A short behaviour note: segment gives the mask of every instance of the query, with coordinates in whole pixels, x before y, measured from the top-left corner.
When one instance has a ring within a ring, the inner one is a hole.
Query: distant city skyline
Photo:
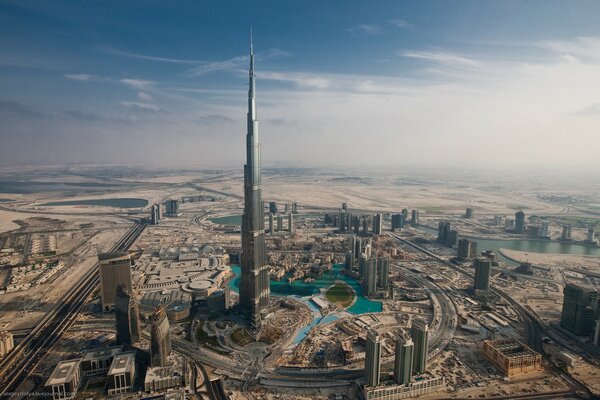
[[[199,164],[241,166],[244,161],[248,33],[251,25],[254,31],[263,165],[454,165],[458,166],[599,167],[600,89],[600,3],[589,1],[472,1],[286,2],[266,1],[140,2],[0,1],[0,165],[25,164],[99,163],[153,165]]]

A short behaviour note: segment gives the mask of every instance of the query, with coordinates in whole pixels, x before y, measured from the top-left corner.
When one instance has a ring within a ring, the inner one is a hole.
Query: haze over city
[[[600,47],[599,2],[590,1],[560,1],[346,2],[209,1],[197,2],[127,2],[15,1],[0,1],[0,132],[2,139],[0,164],[110,163],[152,165],[239,165],[243,159],[244,101],[249,28],[253,27],[255,39],[263,158],[264,165],[371,165],[499,167],[516,166],[591,168],[600,166],[596,151],[600,146],[597,128],[600,118]]]
[[[0,396],[13,399],[240,400],[329,400],[600,399],[600,189],[597,127],[600,117],[600,2],[532,1],[139,1],[30,1],[0,0]]]

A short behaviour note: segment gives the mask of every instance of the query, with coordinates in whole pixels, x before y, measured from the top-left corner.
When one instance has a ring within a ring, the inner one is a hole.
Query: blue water
[[[148,203],[148,201],[144,199],[134,198],[110,198],[108,199],[97,199],[75,200],[66,201],[50,202],[42,204],[40,205],[45,206],[75,206],[80,205],[101,206],[105,206],[119,208],[141,208],[145,207]]]
[[[221,217],[211,218],[210,221],[217,224],[228,226],[240,226],[241,224],[242,215],[232,215],[228,216],[225,216]]]
[[[336,280],[342,281],[352,287],[357,296],[355,303],[346,310],[354,314],[362,314],[372,312],[381,312],[382,308],[381,302],[377,301],[372,301],[364,297],[362,287],[358,281],[339,272],[341,268],[341,264],[336,264],[333,269],[325,273],[320,277],[309,283],[298,280],[290,283],[286,280],[276,281],[271,280],[270,285],[271,293],[276,296],[291,296],[308,297],[318,293],[323,289],[327,288],[334,284]],[[229,285],[232,290],[239,292],[239,285],[241,269],[239,265],[232,265],[232,271],[237,277],[230,281]]]
[[[490,239],[467,237],[469,239],[477,242],[477,249],[479,252],[487,250],[492,250],[504,261],[514,264],[515,263],[499,254],[500,248],[525,252],[538,253],[573,254],[577,255],[600,256],[600,247],[587,246],[581,244],[561,242],[553,240],[514,239]],[[417,228],[425,232],[437,235],[437,229],[423,225],[418,225]]]

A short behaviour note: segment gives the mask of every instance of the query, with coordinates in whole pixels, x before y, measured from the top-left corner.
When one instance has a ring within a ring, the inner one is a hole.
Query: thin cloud
[[[201,64],[207,61],[173,58],[142,54],[124,51],[117,49],[106,47],[101,47],[100,49],[103,53],[129,58],[139,59],[151,61],[170,63],[185,64]]]
[[[137,79],[129,79],[125,78],[127,79],[121,79],[118,81],[132,88],[140,90],[145,90],[153,86],[155,82],[145,80]]]
[[[407,51],[399,53],[403,57],[422,60],[435,62],[450,66],[467,67],[476,67],[482,65],[477,61],[473,60],[469,58],[454,54],[445,52],[419,51]]]
[[[149,101],[153,101],[154,99],[151,95],[145,92],[141,91],[139,92],[138,93],[138,97],[140,100]]]
[[[249,56],[247,55],[235,57],[221,61],[210,62],[193,68],[186,71],[185,76],[192,77],[205,75],[213,72],[226,71],[240,71],[245,69],[249,61]],[[272,48],[255,54],[256,59],[260,60],[264,60],[288,57],[291,56],[291,53],[276,48]]]
[[[406,29],[411,28],[413,25],[405,20],[403,19],[393,19],[389,21],[392,25],[399,28]]]
[[[86,74],[65,74],[65,76],[67,79],[80,81],[89,81],[93,79],[92,75]]]
[[[129,101],[125,101],[121,102],[122,106],[133,109],[145,111],[162,111],[161,107],[157,105],[150,103],[135,102]]]
[[[352,34],[363,34],[372,35],[379,34],[382,30],[380,26],[373,24],[361,24],[347,29],[346,31],[350,32]]]

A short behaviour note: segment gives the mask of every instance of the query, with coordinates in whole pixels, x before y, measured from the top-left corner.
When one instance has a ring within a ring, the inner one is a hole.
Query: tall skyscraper
[[[269,212],[273,214],[276,214],[278,210],[276,203],[277,202],[269,202]]]
[[[165,214],[170,217],[177,217],[179,214],[179,204],[178,200],[174,199],[172,199],[166,201],[166,210]]]
[[[564,294],[563,305],[561,317],[561,327],[576,335],[583,336],[592,334],[594,327],[594,320],[599,318],[598,302],[600,301],[600,294],[596,289],[569,283],[565,287],[563,292]]]
[[[117,289],[115,304],[116,329],[117,333],[117,342],[120,344],[131,345],[139,341],[140,332],[139,309],[137,301],[134,295],[124,285],[120,284]]]
[[[363,252],[360,256],[359,261],[359,279],[366,279],[365,277],[367,273],[368,265],[368,259],[367,257]]]
[[[366,291],[368,296],[373,296],[377,291],[377,257],[373,254],[368,260],[365,273],[365,280],[364,280]]]
[[[259,327],[264,313],[268,306],[270,293],[268,271],[266,265],[264,223],[261,181],[261,158],[260,145],[258,139],[258,122],[256,112],[254,57],[251,37],[250,54],[248,103],[246,145],[247,161],[244,170],[244,196],[245,202],[242,220],[242,241],[240,299],[240,306],[248,312],[252,329]]]
[[[389,262],[389,258],[385,257],[377,259],[377,276],[378,284],[377,282],[378,287],[384,290],[388,289]]]
[[[474,218],[474,210],[471,208],[466,208],[465,217],[469,219]]]
[[[298,207],[297,202],[293,202],[292,205],[292,213],[297,214],[298,212]]]
[[[541,222],[540,233],[540,237],[544,238],[548,238],[550,236],[549,233],[549,222],[547,221],[543,221]]]
[[[161,218],[162,217],[161,212],[161,208],[160,204],[153,204],[151,208],[151,214],[150,223],[153,225],[158,225]]]
[[[411,337],[414,344],[413,370],[415,374],[420,374],[426,372],[427,368],[428,343],[429,335],[429,328],[427,323],[421,319],[417,319],[412,321],[411,333]]]
[[[519,211],[515,213],[515,231],[518,233],[524,233],[525,231],[525,214],[523,211]]]
[[[394,378],[397,384],[402,385],[407,385],[411,382],[413,371],[414,343],[410,338],[399,337],[396,342],[394,373]]]
[[[566,224],[565,226],[564,224],[562,231],[561,240],[571,240],[571,233],[572,227],[570,224]]]
[[[278,215],[277,218],[277,231],[283,231],[283,217],[282,215]]]
[[[589,227],[587,233],[587,240],[585,240],[589,243],[595,243],[595,231],[593,227]]]
[[[393,214],[391,217],[391,227],[392,231],[403,228],[405,224],[405,219],[404,215],[401,213],[399,214]]]
[[[475,266],[474,285],[474,290],[476,294],[479,291],[489,291],[490,285],[490,277],[492,261],[488,258],[480,257],[475,259],[474,266]]]
[[[345,255],[344,263],[344,267],[347,271],[351,271],[353,266],[353,256],[352,252],[347,252]]]
[[[367,333],[365,361],[365,385],[373,387],[375,386],[379,386],[380,380],[381,347],[380,337],[377,332],[371,329]]]
[[[382,213],[378,213],[374,215],[373,222],[373,234],[377,235],[381,235],[383,230],[383,215]]]
[[[113,253],[102,253],[98,255],[99,261],[99,267],[102,307],[103,311],[110,311],[115,305],[116,294],[118,285],[122,284],[127,290],[132,291],[131,262],[129,253],[125,252],[115,252]]]
[[[418,210],[413,209],[412,212],[411,223],[414,225],[418,225],[419,223],[419,214]]]
[[[407,222],[408,220],[408,214],[409,210],[405,208],[405,209],[402,210],[402,214],[404,218],[404,221]]]
[[[272,234],[274,233],[274,214],[270,212],[269,215],[269,233]]]
[[[152,315],[151,320],[151,341],[150,345],[151,367],[165,367],[167,359],[171,352],[170,325],[165,310],[162,306],[159,306]]]
[[[477,256],[477,242],[466,239],[460,239],[458,242],[458,249],[457,256],[460,261],[464,261],[472,259]]]
[[[288,215],[288,230],[290,234],[293,234],[294,229],[293,228],[293,217],[294,215],[291,211]]]

